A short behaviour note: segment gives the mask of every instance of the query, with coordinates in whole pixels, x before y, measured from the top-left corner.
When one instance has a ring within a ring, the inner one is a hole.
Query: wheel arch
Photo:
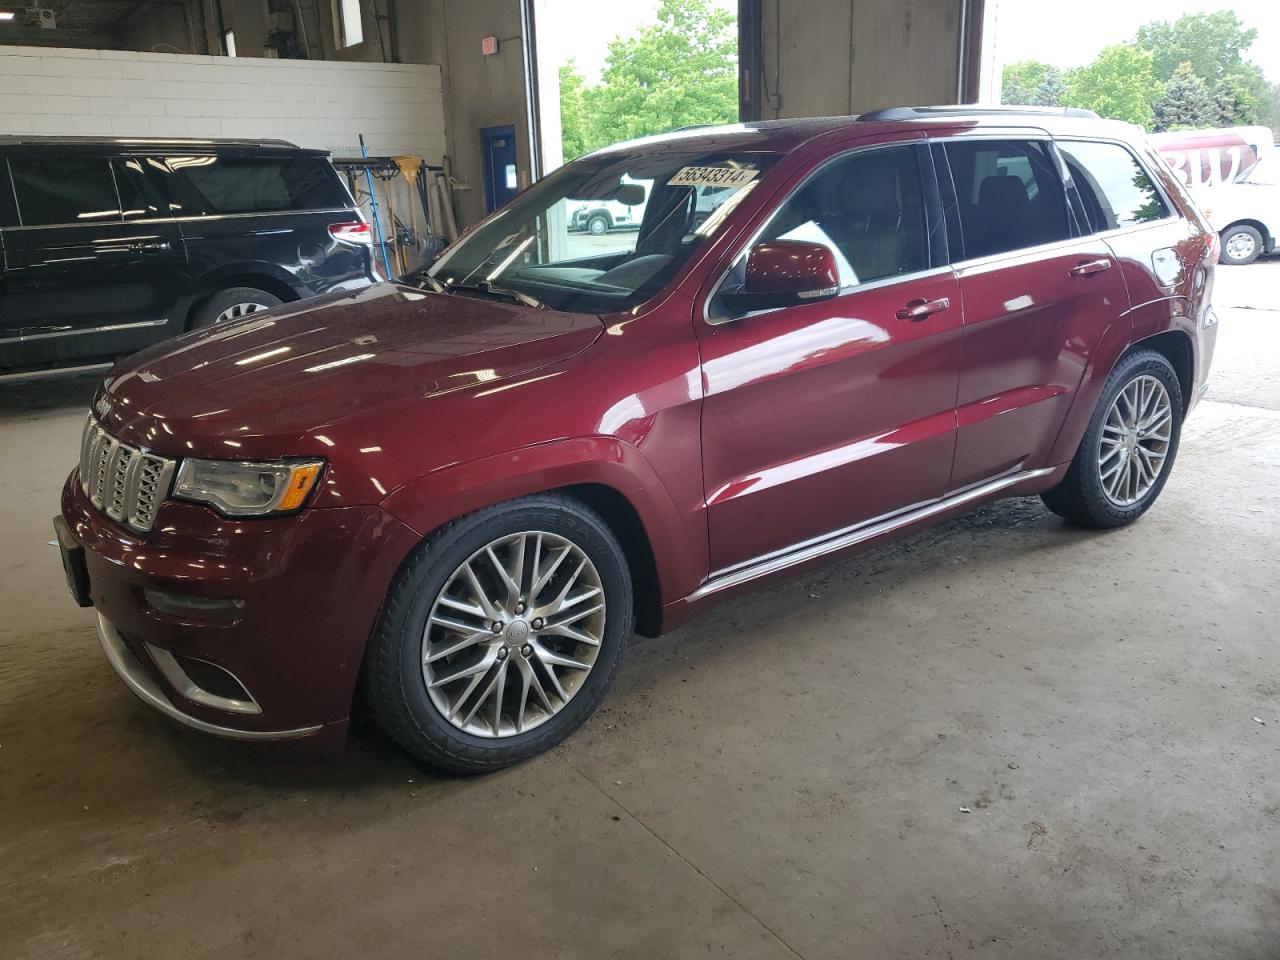
[[[303,295],[290,281],[284,271],[264,265],[242,265],[217,270],[201,276],[194,284],[193,299],[187,313],[185,329],[189,329],[195,314],[208,299],[221,291],[238,287],[249,287],[262,290],[275,296],[283,302],[292,302],[301,299]]]
[[[1169,361],[1177,376],[1182,394],[1182,413],[1186,414],[1190,407],[1194,376],[1193,344],[1190,337],[1184,330],[1172,329],[1145,338],[1136,342],[1122,355],[1120,360],[1139,349],[1151,349],[1162,355]]]
[[[1235,220],[1218,232],[1220,237],[1225,240],[1226,235],[1235,227],[1248,226],[1258,231],[1262,237],[1264,246],[1263,253],[1270,249],[1272,241],[1272,235],[1266,224],[1259,220],[1248,217],[1243,217]]]
[[[651,637],[662,632],[662,606],[689,594],[707,571],[705,528],[689,529],[662,482],[635,447],[611,437],[592,437],[543,444],[437,471],[394,491],[382,501],[382,507],[425,539],[445,524],[480,509],[534,495],[554,493],[572,497],[600,514],[620,541],[627,558],[635,588],[637,632]]]

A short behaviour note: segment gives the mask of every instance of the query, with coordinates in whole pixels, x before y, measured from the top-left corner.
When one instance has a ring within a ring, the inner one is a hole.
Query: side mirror
[[[622,183],[614,192],[611,199],[625,206],[635,206],[645,203],[646,189],[640,184],[628,183]]]
[[[801,304],[835,297],[840,291],[839,271],[834,253],[825,245],[805,241],[775,240],[757,244],[748,253],[744,283],[736,289],[722,291],[721,298],[725,305],[736,314]]]

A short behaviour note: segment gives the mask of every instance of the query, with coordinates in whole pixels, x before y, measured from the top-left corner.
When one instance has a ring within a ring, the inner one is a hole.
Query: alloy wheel
[[[1104,493],[1111,502],[1122,507],[1132,506],[1148,494],[1158,481],[1168,457],[1173,425],[1173,412],[1168,390],[1158,378],[1145,374],[1132,379],[1116,398],[1102,427],[1097,458],[1097,466]]]
[[[221,323],[237,319],[259,311],[268,309],[267,305],[255,302],[244,302],[229,306],[220,312],[215,319],[213,323]]]
[[[571,541],[548,532],[528,531],[505,536],[478,550],[452,573],[432,605],[422,640],[422,671],[430,700],[452,726],[476,736],[491,738],[513,737],[539,726],[558,714],[582,687],[597,658],[605,634],[605,599],[599,571],[583,550]]]

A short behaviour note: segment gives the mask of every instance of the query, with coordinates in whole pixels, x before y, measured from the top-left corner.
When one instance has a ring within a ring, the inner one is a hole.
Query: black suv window
[[[333,169],[324,158],[311,156],[267,157],[175,156],[167,159],[175,175],[177,189],[185,195],[182,206],[185,213],[224,214],[273,212],[343,208],[350,204]]]
[[[842,287],[922,270],[928,265],[927,235],[917,147],[910,145],[864,150],[833,160],[815,174],[779,208],[760,239],[764,240],[785,239],[822,243],[836,252]]]
[[[1103,231],[1161,219],[1168,215],[1168,208],[1151,179],[1129,150],[1119,144],[1083,141],[1060,141],[1058,145],[1094,231]]]
[[[121,210],[108,160],[103,158],[58,157],[12,158],[9,163],[22,224],[29,226],[63,224],[88,224],[117,221],[121,219]]]
[[[1069,225],[1064,189],[1046,142],[1009,140],[989,141],[946,142],[945,148],[956,189],[963,244],[952,243],[953,250],[963,249],[965,258],[987,256],[1069,238]]]

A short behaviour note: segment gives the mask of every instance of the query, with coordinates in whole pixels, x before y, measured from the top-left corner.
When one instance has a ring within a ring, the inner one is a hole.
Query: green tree
[[[611,40],[600,85],[585,85],[573,66],[561,71],[562,129],[566,130],[565,159],[620,140],[664,132],[687,125],[731,123],[738,119],[737,46],[736,18],[731,13],[707,0],[663,0],[654,22],[632,37]]]
[[[574,58],[559,67],[560,102],[562,147],[565,161],[577,158],[587,152],[589,139],[588,121],[584,99],[585,80],[578,69]]]
[[[1149,127],[1153,119],[1153,103],[1161,96],[1162,88],[1152,71],[1152,53],[1132,45],[1115,45],[1103,49],[1091,64],[1072,71],[1067,82],[1064,104],[1093,110],[1103,117],[1121,120]]]
[[[1216,104],[1216,116],[1204,122],[1214,125],[1234,125],[1260,123],[1266,116],[1269,86],[1260,68],[1243,58],[1257,36],[1257,30],[1246,27],[1231,10],[1211,13],[1187,14],[1172,22],[1165,21],[1148,23],[1137,31],[1136,45],[1152,54],[1152,67],[1155,77],[1162,82],[1172,82],[1175,74],[1184,64],[1189,64],[1192,72],[1203,81]]]
[[[1053,65],[1033,60],[1024,60],[1008,64],[1003,68],[1001,102],[1007,104],[1051,106],[1061,105],[1061,98],[1066,89],[1063,72]]]
[[[1152,70],[1158,81],[1169,81],[1181,64],[1189,63],[1195,74],[1210,84],[1238,70],[1243,61],[1243,54],[1258,36],[1256,29],[1246,28],[1234,12],[1224,10],[1211,13],[1186,14],[1172,23],[1165,21],[1148,23],[1137,30],[1136,45],[1152,54]]]
[[[1185,62],[1177,68],[1164,88],[1163,96],[1154,104],[1154,130],[1161,131],[1188,128],[1216,126],[1220,122],[1222,108],[1214,94],[1202,78],[1196,74],[1191,63]]]

